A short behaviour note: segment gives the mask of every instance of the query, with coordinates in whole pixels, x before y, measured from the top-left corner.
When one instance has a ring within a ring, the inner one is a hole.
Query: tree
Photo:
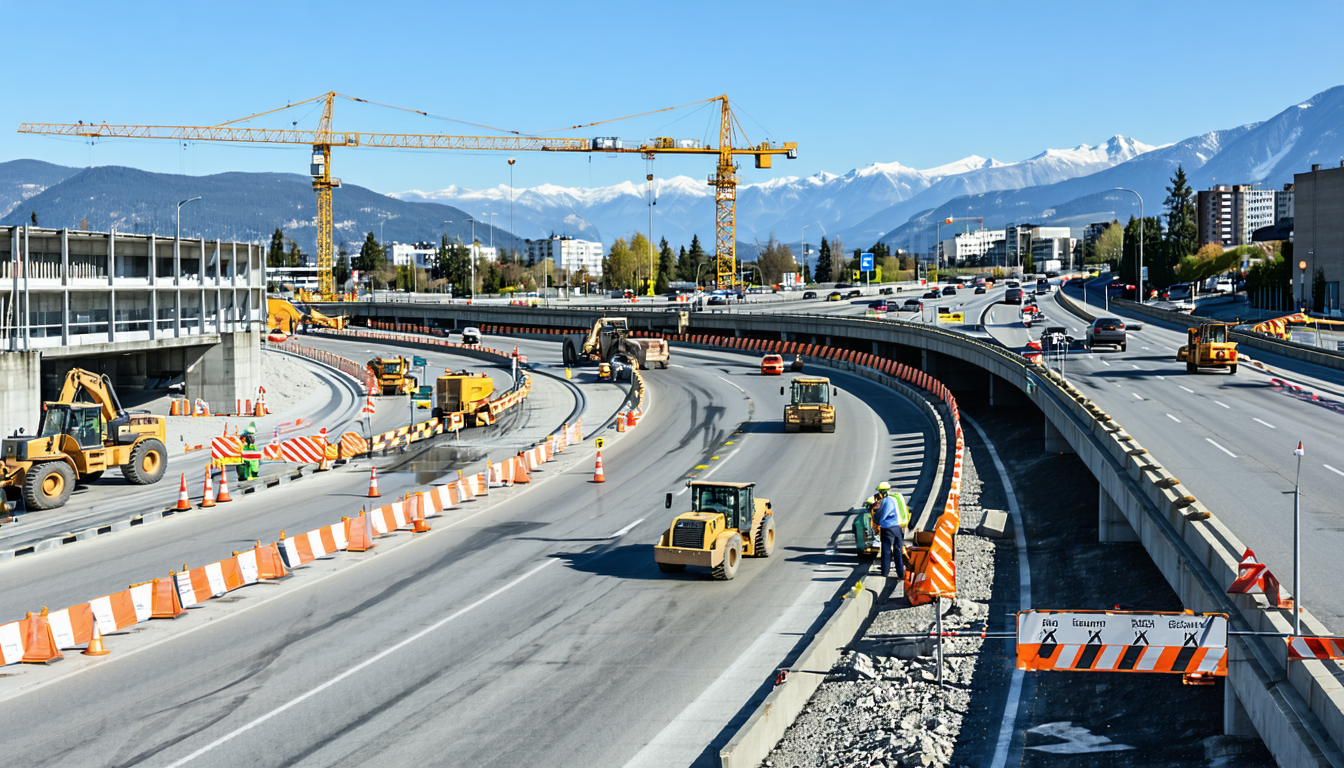
[[[293,267],[299,267],[305,263],[306,257],[294,240],[289,240],[289,251],[284,255],[284,266]]]
[[[1177,276],[1183,281],[1191,283],[1199,283],[1209,278],[1226,272],[1239,263],[1242,255],[1240,249],[1225,251],[1219,243],[1208,243],[1200,248],[1194,255],[1183,258],[1177,266],[1175,271]]]
[[[1168,285],[1172,280],[1165,258],[1166,249],[1162,234],[1160,217],[1150,216],[1144,218],[1142,223],[1144,267],[1148,267],[1149,275],[1146,285]],[[1123,230],[1122,256],[1120,262],[1120,280],[1129,284],[1139,285],[1138,259],[1140,222],[1132,215]]]
[[[281,229],[277,227],[272,235],[267,257],[267,267],[286,267],[287,263],[284,248],[284,242],[285,238]]]
[[[1193,200],[1194,194],[1188,183],[1182,166],[1178,165],[1177,173],[1171,178],[1172,186],[1166,187],[1168,195],[1164,202],[1167,213],[1167,240],[1170,246],[1167,253],[1171,261],[1178,262],[1183,258],[1194,253],[1198,246],[1197,214]]]
[[[815,276],[818,283],[834,282],[833,270],[832,255],[830,246],[826,238],[823,235],[820,245]]]
[[[375,239],[374,232],[368,232],[357,259],[356,267],[362,272],[374,272],[385,266],[386,260],[384,249]]]
[[[780,283],[785,272],[798,272],[798,266],[789,246],[778,241],[772,231],[764,245],[756,241],[758,254],[757,263],[760,270],[763,283],[767,285],[772,285]]]
[[[1119,264],[1121,260],[1124,235],[1124,230],[1117,221],[1113,221],[1100,235],[1095,242],[1094,256],[1087,259],[1088,263],[1106,263]]]
[[[87,231],[89,230],[89,223],[86,217],[81,219],[79,226],[80,230]]]
[[[633,287],[638,288],[642,294],[650,285],[650,268],[653,254],[651,243],[642,233],[635,232],[630,239],[628,247],[631,252],[635,269]]]
[[[605,284],[610,288],[633,288],[635,284],[637,266],[635,256],[629,246],[623,238],[618,238],[611,246],[607,256],[603,262],[603,276]]]
[[[343,291],[344,287],[350,276],[350,260],[346,245],[342,240],[339,249],[336,264],[333,270],[333,277],[337,292]]]
[[[658,272],[655,287],[655,292],[661,294],[668,290],[668,285],[676,273],[676,258],[666,238],[661,238],[658,257]]]
[[[452,285],[452,293],[456,296],[463,296],[470,295],[471,265],[470,252],[467,247],[458,243],[440,249],[442,254],[439,260],[440,277]]]
[[[37,215],[35,211],[31,211],[30,216],[31,222],[33,226],[37,226],[38,222]]]
[[[1275,244],[1273,250],[1257,263],[1253,263],[1247,274],[1246,283],[1246,293],[1251,305],[1261,309],[1272,310],[1282,310],[1291,307],[1293,302],[1292,274],[1293,242],[1284,241]]]
[[[813,283],[810,264],[804,264],[804,280],[805,284],[809,284]]]

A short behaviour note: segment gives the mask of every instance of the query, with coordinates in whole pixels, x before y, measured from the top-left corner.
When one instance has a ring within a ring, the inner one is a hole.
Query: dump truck
[[[437,378],[435,384],[435,402],[432,415],[438,419],[456,413],[463,414],[465,426],[484,426],[494,422],[489,410],[489,400],[494,391],[494,382],[487,373],[469,374],[464,372],[456,373],[449,372]]]
[[[790,395],[790,401],[784,408],[783,417],[785,432],[798,432],[804,429],[817,429],[822,432],[830,433],[835,431],[836,417],[835,407],[831,404],[831,395],[839,392],[832,388],[829,379],[824,377],[800,377],[792,380],[788,391]],[[781,395],[786,394],[786,387],[781,387]]]
[[[1207,323],[1187,329],[1187,344],[1178,348],[1176,360],[1185,362],[1187,373],[1195,373],[1200,368],[1226,368],[1232,374],[1236,374],[1238,362],[1237,344],[1228,340],[1228,325],[1224,323]]]
[[[108,468],[117,467],[129,483],[139,485],[158,483],[166,470],[165,417],[123,409],[109,378],[76,367],[67,374],[58,400],[46,403],[37,436],[24,436],[22,428],[0,443],[0,484],[8,500],[22,499],[30,511],[63,507],[75,485],[96,482]]]
[[[619,361],[637,365],[643,369],[649,369],[656,365],[661,368],[667,368],[670,358],[670,349],[667,340],[650,338],[631,338],[626,317],[603,317],[596,320],[588,333],[567,336],[563,341],[563,361],[566,366],[576,366],[581,364]]]
[[[382,357],[371,359],[367,364],[378,383],[380,394],[389,395],[410,394],[415,392],[418,386],[417,381],[414,377],[409,375],[410,361],[403,357]]]
[[[769,558],[775,546],[775,523],[770,500],[754,498],[754,483],[736,482],[691,482],[687,483],[691,497],[691,511],[678,515],[654,547],[654,560],[662,573],[681,573],[688,565],[709,568],[716,580],[733,579],[743,557]],[[673,502],[673,494],[667,493],[664,505],[670,510]]]

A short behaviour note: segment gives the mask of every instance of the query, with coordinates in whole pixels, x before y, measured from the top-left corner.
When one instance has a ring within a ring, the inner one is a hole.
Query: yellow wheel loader
[[[792,380],[789,390],[790,401],[784,408],[783,419],[785,432],[798,432],[804,429],[816,429],[822,432],[834,433],[836,425],[836,411],[830,396],[838,391],[832,387],[828,378],[822,377],[800,377]],[[781,386],[781,395],[786,394],[786,389]]]
[[[1238,364],[1237,343],[1228,340],[1228,325],[1224,323],[1207,323],[1201,326],[1189,328],[1187,332],[1187,344],[1180,347],[1177,352],[1177,361],[1185,361],[1187,373],[1195,373],[1200,368],[1225,368],[1232,374],[1236,374]]]
[[[418,387],[417,380],[408,374],[410,367],[410,361],[403,357],[379,357],[368,361],[367,365],[377,380],[381,395],[390,395],[411,394],[416,392]]]
[[[139,485],[158,483],[166,470],[165,418],[142,412],[129,412],[122,408],[108,377],[75,368],[68,373],[58,400],[45,403],[42,421],[37,436],[25,436],[22,429],[0,443],[3,462],[0,466],[0,485],[9,500],[21,496],[29,510],[44,510],[64,506],[75,484],[96,482],[108,468],[117,467],[129,483]]]
[[[712,482],[691,482],[687,483],[691,496],[691,511],[677,516],[654,548],[654,559],[662,573],[681,573],[688,565],[709,568],[716,580],[733,579],[743,557],[770,557],[775,547],[775,522],[769,500],[754,498],[754,483]],[[670,510],[673,500],[673,494],[667,493],[665,504]]]

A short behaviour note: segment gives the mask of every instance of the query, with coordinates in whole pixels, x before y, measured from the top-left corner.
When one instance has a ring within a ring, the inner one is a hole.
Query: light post
[[[510,232],[514,245],[511,249],[513,252],[513,263],[517,265],[516,244],[516,236],[514,236],[513,205],[514,197],[513,167],[516,161],[512,156],[508,160],[510,176],[510,201],[509,214]]]
[[[1294,537],[1294,572],[1293,591],[1294,595],[1293,608],[1294,635],[1300,636],[1300,607],[1302,603],[1302,591],[1300,575],[1300,473],[1301,461],[1305,451],[1300,440],[1295,452],[1297,463],[1294,493],[1294,521],[1293,525]]]
[[[800,252],[805,273],[807,271],[807,252],[805,238],[805,231],[811,224],[805,224],[801,226],[800,245]]]
[[[654,177],[652,173],[646,173],[648,192],[648,236],[649,258],[649,274],[646,294],[649,298],[654,296],[654,248],[652,236],[652,210],[657,201],[654,191]]]
[[[1308,264],[1307,260],[1301,260],[1299,264],[1299,311],[1307,312],[1307,305],[1305,287],[1305,275],[1307,270]],[[1314,257],[1314,251],[1310,250],[1308,256]]]
[[[476,291],[475,272],[476,252],[475,219],[468,219],[472,224],[472,242],[469,251],[469,258],[471,269],[470,299],[474,299],[475,289]]]
[[[1140,209],[1139,225],[1138,234],[1139,238],[1138,249],[1138,270],[1137,274],[1138,294],[1136,298],[1140,303],[1144,303],[1145,299],[1143,264],[1143,244],[1144,240],[1143,233],[1144,207],[1142,196],[1136,191],[1132,189],[1117,187],[1116,190],[1121,191],[1126,191],[1135,194],[1139,201]]]
[[[180,271],[180,212],[182,207],[191,202],[202,199],[201,195],[177,202],[176,215],[176,233],[174,245],[174,271]],[[178,275],[175,275],[174,283],[177,282]]]

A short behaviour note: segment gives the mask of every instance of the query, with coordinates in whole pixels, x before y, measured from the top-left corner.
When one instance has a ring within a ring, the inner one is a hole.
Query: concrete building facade
[[[161,236],[15,227],[0,229],[0,385],[0,433],[8,434],[17,427],[35,428],[42,400],[54,396],[67,370],[76,366],[111,375],[119,389],[157,389],[178,382],[184,395],[219,405],[254,396],[261,379],[261,338],[266,322],[264,247],[258,244],[168,238]]]
[[[1344,161],[1337,167],[1324,169],[1319,165],[1311,165],[1311,171],[1294,175],[1294,260],[1307,263],[1305,274],[1295,266],[1293,293],[1311,306],[1314,302],[1312,292],[1313,277],[1318,269],[1324,273],[1325,291],[1322,304],[1327,311],[1340,309],[1340,285],[1344,278]]]
[[[1218,243],[1227,248],[1250,244],[1255,230],[1275,224],[1279,217],[1278,193],[1274,190],[1257,189],[1250,185],[1215,185],[1212,189],[1197,192],[1197,218],[1200,243]],[[1291,209],[1291,197],[1288,204]]]
[[[1005,230],[978,230],[972,232],[956,233],[952,238],[944,239],[941,244],[941,252],[948,265],[960,265],[978,262],[986,258],[994,243],[1005,239]]]
[[[409,266],[413,264],[418,268],[427,269],[432,265],[437,257],[437,249],[432,243],[422,242],[406,244],[394,242],[385,249],[393,266]]]
[[[584,268],[589,275],[596,278],[602,275],[603,248],[601,243],[563,236],[553,235],[550,238],[526,241],[530,259],[534,264],[549,259],[556,270],[568,270],[572,273]]]

